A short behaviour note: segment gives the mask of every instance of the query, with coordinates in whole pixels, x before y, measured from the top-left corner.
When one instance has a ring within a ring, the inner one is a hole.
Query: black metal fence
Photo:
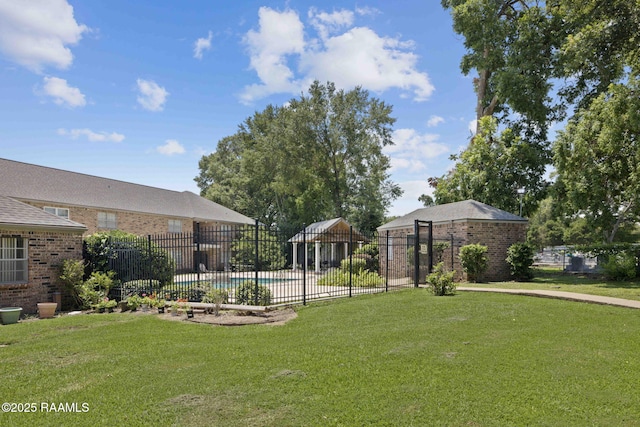
[[[429,243],[426,248],[422,242],[431,240],[431,230],[421,232],[416,244],[415,236],[391,237],[388,232],[378,235],[366,236],[342,222],[328,228],[307,227],[294,235],[257,224],[249,226],[219,226],[211,228],[196,227],[194,232],[153,235],[131,239],[110,240],[106,245],[107,268],[115,272],[118,283],[111,295],[120,300],[132,294],[153,294],[171,300],[182,298],[192,301],[201,301],[207,294],[223,292],[227,303],[255,305],[275,305],[289,303],[305,303],[311,300],[375,293],[416,286],[424,281],[438,253]]]

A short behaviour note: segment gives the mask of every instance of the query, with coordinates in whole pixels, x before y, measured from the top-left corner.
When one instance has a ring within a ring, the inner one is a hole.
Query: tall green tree
[[[519,213],[519,200],[516,189],[526,187],[525,213],[531,213],[537,201],[543,197],[546,184],[543,178],[546,165],[551,161],[547,132],[550,123],[562,116],[562,105],[554,103],[550,95],[555,60],[554,51],[559,42],[557,35],[557,21],[546,9],[544,2],[519,0],[442,0],[442,6],[451,12],[454,31],[463,36],[466,52],[461,61],[461,70],[465,75],[475,71],[476,110],[477,128],[476,135],[472,137],[468,149],[451,158],[457,162],[452,172],[444,176],[429,178],[438,204],[472,198],[515,213]],[[503,128],[502,134],[497,136],[497,123]]]
[[[498,134],[496,118],[485,117],[480,120],[479,131],[472,143],[458,155],[451,156],[457,162],[455,168],[442,178],[431,178],[430,182],[435,188],[434,194],[438,203],[448,203],[468,199],[473,199],[513,213],[518,214],[520,209],[520,196],[517,189],[525,188],[527,192],[523,196],[523,215],[529,214],[545,189],[543,178],[545,164],[535,161],[540,155],[538,146],[527,143],[509,128]]]
[[[640,218],[640,80],[633,79],[625,84],[610,85],[608,92],[600,95],[585,109],[580,110],[560,133],[554,147],[554,158],[560,186],[564,189],[564,203],[572,214],[582,216],[591,227],[599,231],[603,242],[613,242],[618,230],[627,222],[637,222]]]
[[[535,127],[525,126],[532,132],[537,131],[541,140],[545,139],[546,123],[556,112],[549,94],[552,85],[549,79],[553,71],[554,49],[557,43],[554,30],[555,20],[548,14],[543,2],[519,0],[442,0],[442,6],[451,12],[454,31],[463,36],[466,52],[461,61],[461,70],[466,75],[475,70],[477,74],[473,81],[477,97],[476,106],[476,120],[489,115],[505,119],[511,113],[517,113],[520,124],[535,124]]]
[[[608,90],[610,84],[624,82],[629,76],[638,77],[640,73],[640,0],[585,0],[581,1],[567,0],[558,0],[548,3],[549,12],[556,17],[555,22],[562,22],[562,29],[558,33],[563,37],[556,54],[557,59],[555,76],[565,81],[559,93],[567,103],[574,103],[580,108],[587,108],[592,100]]]
[[[217,151],[199,160],[200,173],[196,180],[203,196],[258,219],[267,224],[293,228],[332,217],[343,217],[363,231],[372,231],[383,222],[385,213],[391,202],[401,194],[400,188],[389,179],[390,161],[382,152],[384,146],[392,144],[391,133],[395,119],[391,117],[391,107],[369,95],[367,91],[359,87],[349,91],[337,90],[333,83],[321,84],[317,81],[312,84],[307,93],[291,100],[283,107],[268,106],[263,112],[257,112],[240,125],[237,133],[219,141]]]

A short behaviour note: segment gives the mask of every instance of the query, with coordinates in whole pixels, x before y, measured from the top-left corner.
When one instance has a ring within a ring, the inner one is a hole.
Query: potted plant
[[[147,294],[142,294],[142,297],[140,301],[140,305],[142,309],[142,311],[147,312],[149,309],[154,303],[155,302],[153,296],[145,295]]]
[[[105,303],[104,300],[100,300],[98,303],[93,305],[94,310],[98,312],[99,313],[104,313],[106,309]]]
[[[117,301],[113,300],[108,300],[110,299],[106,298],[105,305],[106,310],[110,313],[112,313],[117,305],[118,304]]]
[[[57,309],[57,303],[53,302],[45,302],[43,303],[37,303],[39,318],[50,318],[54,317],[56,309]]]
[[[132,311],[137,311],[137,308],[140,306],[142,299],[139,295],[135,294],[133,294],[127,298],[127,304],[128,308]]]
[[[177,301],[173,301],[175,302],[172,302],[170,307],[171,309],[171,315],[174,316],[178,316],[179,305]]]
[[[154,306],[157,307],[158,311],[158,313],[164,313],[165,311],[166,301],[163,299],[159,298],[155,300]]]
[[[19,319],[20,315],[22,311],[22,307],[5,307],[0,309],[0,317],[4,325],[10,324],[17,323]]]
[[[193,308],[189,305],[191,304],[186,303],[183,308],[186,314],[187,314],[187,318],[193,318],[194,316]]]

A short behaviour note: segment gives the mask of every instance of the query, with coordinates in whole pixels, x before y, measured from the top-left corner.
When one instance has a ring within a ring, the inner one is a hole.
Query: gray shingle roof
[[[187,191],[180,192],[142,185],[14,161],[0,158],[0,194],[23,200],[47,202],[73,206],[80,206],[154,214],[193,219],[201,221],[219,221],[232,223],[253,224],[253,219]]]
[[[288,242],[297,243],[301,243],[304,241],[310,242],[321,241],[335,243],[349,241],[349,230],[351,226],[347,221],[340,217],[332,219],[318,222],[306,226],[306,238],[302,231],[291,238]],[[354,242],[363,241],[369,242],[367,238],[354,228],[352,237]]]
[[[21,227],[28,229],[36,228],[47,229],[51,229],[74,230],[80,232],[86,230],[85,226],[79,223],[48,213],[43,210],[7,197],[0,195],[0,227],[4,226],[8,226],[12,228]]]
[[[396,219],[378,228],[380,230],[394,229],[412,227],[414,224],[415,220],[433,221],[433,223],[466,220],[488,221],[505,222],[527,222],[527,219],[480,202],[473,200],[464,201],[433,206],[416,210],[402,217]]]

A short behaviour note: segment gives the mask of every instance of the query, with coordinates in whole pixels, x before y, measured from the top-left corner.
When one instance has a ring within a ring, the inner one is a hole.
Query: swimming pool
[[[255,277],[232,277],[230,278],[225,278],[225,281],[207,280],[195,280],[174,282],[174,286],[184,287],[188,287],[200,285],[207,286],[212,286],[218,289],[229,289],[234,288],[246,281],[250,281],[255,282]],[[286,278],[260,277],[262,278],[258,278],[258,284],[263,285],[286,282],[292,282],[300,279]]]

